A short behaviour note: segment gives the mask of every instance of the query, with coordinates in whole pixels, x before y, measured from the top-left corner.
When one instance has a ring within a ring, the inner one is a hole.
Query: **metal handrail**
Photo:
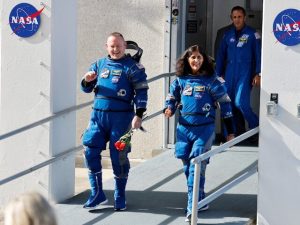
[[[30,129],[50,121],[65,114],[84,108],[92,104],[93,103],[93,99],[92,101],[87,102],[74,106],[70,107],[56,113],[54,113],[51,115],[47,117],[32,123],[16,129],[12,131],[0,135],[0,140],[2,140],[12,136]],[[170,77],[175,75],[175,73],[163,73],[152,78],[148,79],[148,83],[149,83],[153,82],[162,78]],[[155,113],[154,114],[161,112],[159,111]],[[146,120],[150,119],[148,118],[149,119],[144,119]]]
[[[223,194],[230,189],[246,179],[252,175],[257,172],[258,164],[258,160],[257,160],[249,166],[242,174],[238,176],[234,179],[230,181],[221,187],[199,202],[198,203],[198,208],[202,208],[204,205],[208,204]]]
[[[2,135],[0,135],[0,140],[2,140],[12,136],[30,129],[38,126],[45,123],[50,121],[58,117],[71,112],[74,111],[76,111],[92,104],[94,102],[92,101],[88,101],[90,102],[82,103],[82,104],[70,107],[58,112],[53,114],[53,115],[47,117],[32,123],[19,128],[9,132]]]
[[[253,166],[247,171],[243,174],[234,180],[219,189],[199,202],[198,203],[199,186],[200,178],[201,162],[219,153],[227,150],[231,147],[240,142],[250,137],[259,132],[259,127],[253,128],[255,129],[250,130],[239,136],[207,152],[200,155],[192,160],[195,165],[194,178],[194,182],[193,195],[192,206],[191,225],[196,225],[198,218],[198,207],[201,207],[209,203],[219,196],[226,192],[229,189],[247,178],[253,174],[257,171],[257,163]]]
[[[9,132],[2,135],[0,135],[0,140],[2,140],[12,136],[30,129],[50,121],[54,119],[65,114],[81,109],[90,105],[94,102],[92,101],[88,101],[90,102],[83,103],[79,105],[73,106],[58,112],[50,116],[14,130]],[[15,174],[0,180],[0,186],[11,181],[37,170],[51,164],[56,161],[67,156],[68,155],[72,153],[74,153],[84,148],[81,144],[80,146],[75,147],[58,154],[36,165]],[[175,75],[174,73],[164,73],[150,79],[149,78],[148,83],[150,83],[159,79],[169,77]],[[160,110],[146,117],[143,121],[146,121],[151,119],[157,116],[162,114],[163,110]]]
[[[78,151],[84,148],[83,147],[82,145],[81,145],[74,148],[72,148],[62,153],[58,154],[54,157],[49,158],[49,159],[38,164],[27,169],[10,176],[1,180],[0,181],[0,186],[11,181],[23,176],[39,169],[51,164],[52,163],[62,158],[64,158],[68,156],[70,154]]]

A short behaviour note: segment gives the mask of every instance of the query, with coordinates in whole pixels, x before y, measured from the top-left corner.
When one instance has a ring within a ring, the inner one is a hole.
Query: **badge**
[[[14,7],[11,11],[9,17],[9,23],[13,33],[12,33],[24,38],[30,37],[35,34],[39,29],[41,22],[41,14],[45,7],[45,6],[38,10],[32,5],[27,3],[21,3],[14,6]]]
[[[195,98],[196,99],[200,99],[204,96],[203,95],[201,92],[197,92],[197,94],[196,92],[194,96]]]
[[[175,97],[173,95],[169,94],[168,93],[166,100],[175,100]]]
[[[205,86],[195,86],[194,88],[195,92],[204,92],[205,90]]]
[[[121,89],[117,92],[117,96],[121,96],[122,97],[126,96],[126,90],[125,89]]]
[[[206,112],[210,111],[211,109],[211,105],[209,103],[205,103],[205,104],[202,108],[203,111]]]
[[[187,85],[183,91],[183,95],[190,96],[192,95],[192,92],[193,88],[191,86]]]
[[[115,76],[121,76],[122,72],[122,70],[112,70],[112,75]]]
[[[109,69],[105,68],[101,71],[101,78],[107,78],[109,75],[109,71],[110,73]]]
[[[119,77],[117,76],[113,76],[112,81],[112,83],[118,83],[119,79]]]
[[[249,35],[245,34],[243,34],[239,39],[239,41],[237,45],[237,47],[241,47],[246,43],[247,43]]]
[[[287,46],[292,46],[299,45],[300,43],[300,23],[299,25],[300,17],[300,10],[299,9],[289,8],[280,12],[275,18],[273,24],[273,28],[272,32],[277,40],[275,43],[279,42],[284,45]]]
[[[216,79],[222,83],[226,82],[225,81],[222,77],[219,77]]]
[[[261,37],[259,33],[258,32],[254,32],[256,33],[254,34],[256,39],[261,39]]]

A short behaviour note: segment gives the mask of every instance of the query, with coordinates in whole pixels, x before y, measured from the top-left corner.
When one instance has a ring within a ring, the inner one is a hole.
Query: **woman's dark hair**
[[[190,74],[192,73],[192,71],[188,61],[188,59],[192,54],[193,52],[198,51],[203,57],[203,63],[200,68],[198,72],[204,74],[209,75],[209,76],[214,74],[214,69],[213,64],[211,61],[202,49],[197,45],[192,45],[194,46],[189,47],[177,61],[176,66],[176,75],[179,76]]]

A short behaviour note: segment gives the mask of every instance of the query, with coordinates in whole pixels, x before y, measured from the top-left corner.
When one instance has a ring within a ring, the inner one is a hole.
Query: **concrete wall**
[[[0,133],[3,134],[51,115],[56,112],[76,104],[76,1],[71,0],[63,1],[58,0],[44,1],[46,6],[41,15],[41,24],[37,34],[27,38],[22,38],[12,33],[8,19],[12,8],[21,2],[14,0],[1,1],[1,41],[0,100]],[[4,140],[0,141],[0,175],[2,179],[42,162],[48,158],[75,146],[75,113],[70,113],[65,116]],[[74,155],[21,178],[1,186],[0,197],[0,205],[22,192],[29,190],[37,190],[57,201],[62,200],[73,195],[74,191]],[[43,7],[40,2],[29,0],[27,2],[39,10]]]
[[[219,29],[230,24],[231,22],[230,15],[232,7],[239,5],[243,7],[245,7],[245,0],[232,0],[228,1],[226,0],[226,4],[224,4],[224,0],[214,0],[213,3],[213,10],[212,15],[213,13],[212,28],[213,32],[212,33],[212,40],[215,40],[216,38],[217,33],[218,29]],[[214,41],[212,41],[212,45],[211,47],[212,51],[210,52],[214,52]]]
[[[299,212],[300,188],[300,153],[299,149],[300,121],[297,117],[297,105],[300,101],[300,85],[299,72],[300,50],[300,44],[289,47],[282,44],[277,41],[273,33],[273,22],[277,15],[282,11],[291,8],[300,10],[300,4],[299,0],[278,1],[265,0],[264,3],[263,31],[262,80],[260,114],[259,173],[258,210],[258,225],[295,225],[299,224],[300,216]],[[279,93],[278,116],[267,116],[266,105],[270,98],[271,93]]]
[[[164,72],[163,69],[164,51],[164,24],[166,20],[164,17],[165,1],[157,0],[150,1],[142,0],[88,0],[78,0],[78,38],[77,85],[78,94],[77,101],[78,104],[89,101],[93,99],[93,94],[86,94],[80,91],[80,82],[83,75],[88,69],[90,64],[99,58],[107,55],[105,47],[106,40],[109,33],[116,31],[121,32],[126,40],[134,40],[144,51],[141,63],[145,66],[148,79]],[[138,132],[134,134],[132,143],[133,148],[129,158],[136,159],[148,158],[153,149],[160,149],[163,142],[162,138],[163,126],[163,116],[159,116],[152,120],[144,123],[144,127],[149,131],[146,133]],[[148,109],[147,111],[148,115],[163,108],[163,82],[161,80],[150,84]],[[79,145],[81,141],[80,137],[83,131],[86,127],[90,116],[91,107],[82,110],[77,113],[77,141]],[[107,150],[104,155],[108,154]]]

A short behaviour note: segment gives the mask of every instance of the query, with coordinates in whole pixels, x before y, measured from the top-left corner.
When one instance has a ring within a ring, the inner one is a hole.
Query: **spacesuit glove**
[[[136,114],[135,112],[136,116],[137,116],[143,119],[144,113],[146,110],[146,108],[137,108],[136,110]]]

